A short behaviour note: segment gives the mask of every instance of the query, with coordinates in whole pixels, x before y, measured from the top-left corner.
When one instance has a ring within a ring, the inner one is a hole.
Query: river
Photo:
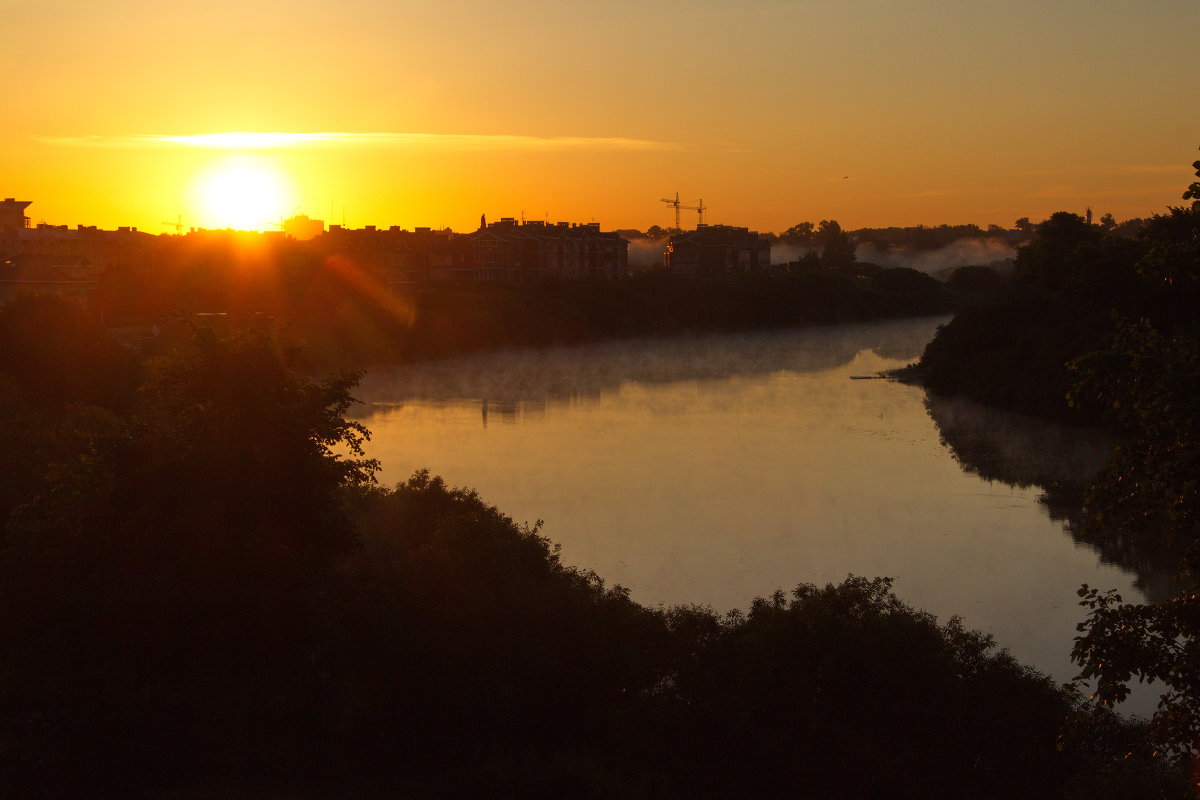
[[[594,570],[644,604],[701,603],[722,610],[747,607],[753,598],[803,583],[839,582],[849,574],[892,576],[896,593],[911,605],[990,633],[1019,659],[1065,682],[1076,674],[1068,656],[1081,611],[1075,591],[1083,583],[1120,590],[1127,600],[1143,600],[1134,572],[1103,560],[1094,546],[1073,540],[1042,485],[1065,477],[1081,480],[1104,463],[1110,445],[1103,437],[928,397],[923,389],[891,381],[855,379],[911,363],[944,319],[925,318],[823,328],[614,342],[587,346],[498,352],[369,373],[355,393],[362,402],[350,414],[374,433],[366,453],[383,461],[382,481],[393,484],[426,467],[452,485],[468,486],[519,522],[544,520],[543,533],[562,546],[563,561]],[[1143,714],[1153,709],[1152,694],[1141,692],[1126,707]]]

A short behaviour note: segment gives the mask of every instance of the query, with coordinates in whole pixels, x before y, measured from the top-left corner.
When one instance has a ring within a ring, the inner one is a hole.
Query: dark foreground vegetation
[[[804,586],[754,601],[747,612],[722,615],[703,607],[643,608],[590,572],[566,566],[537,528],[519,525],[475,496],[423,473],[390,490],[373,485],[375,466],[357,447],[368,432],[344,419],[354,376],[308,379],[264,332],[222,337],[202,329],[145,364],[107,340],[80,310],[52,297],[26,297],[0,308],[0,637],[0,793],[7,797],[138,796],[594,797],[598,798],[859,797],[1173,797],[1183,790],[1172,763],[1135,749],[1144,732],[998,652],[988,637],[915,610],[895,598],[886,579],[849,578],[840,585]]]
[[[1036,228],[1036,239],[1019,250],[1012,283],[964,309],[941,330],[909,374],[937,393],[965,396],[1010,409],[1072,422],[1105,425],[1122,439],[1111,464],[1084,494],[1073,534],[1083,541],[1103,542],[1132,568],[1155,555],[1177,553],[1180,577],[1174,598],[1148,606],[1124,603],[1116,594],[1085,586],[1079,592],[1088,611],[1073,652],[1084,678],[1097,680],[1100,702],[1120,700],[1133,680],[1162,683],[1165,694],[1151,725],[1154,740],[1162,750],[1195,758],[1200,752],[1200,530],[1200,279],[1200,184],[1197,180],[1182,195],[1190,204],[1153,217],[1131,238],[1066,212],[1056,213]]]

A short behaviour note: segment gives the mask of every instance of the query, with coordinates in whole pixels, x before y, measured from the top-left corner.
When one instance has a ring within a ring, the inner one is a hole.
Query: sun
[[[263,230],[276,227],[295,205],[295,192],[290,180],[269,156],[252,155],[235,155],[218,161],[203,170],[193,184],[193,200],[196,218],[200,227],[213,228],[230,228],[242,230]]]

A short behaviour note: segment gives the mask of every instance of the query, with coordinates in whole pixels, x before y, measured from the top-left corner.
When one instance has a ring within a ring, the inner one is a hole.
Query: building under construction
[[[757,232],[740,227],[700,224],[695,231],[677,233],[670,237],[665,256],[665,267],[676,274],[699,275],[717,275],[734,273],[765,272],[771,268],[770,243]]]

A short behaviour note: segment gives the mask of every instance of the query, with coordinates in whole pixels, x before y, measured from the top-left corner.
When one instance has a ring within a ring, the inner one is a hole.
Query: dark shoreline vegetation
[[[1130,675],[1151,675],[1178,690],[1175,702],[1149,725],[1124,719],[1012,659],[986,636],[905,606],[882,577],[777,591],[727,615],[699,605],[649,609],[587,570],[566,566],[539,528],[519,525],[473,493],[422,472],[390,490],[373,483],[377,465],[361,456],[366,429],[345,419],[356,374],[330,371],[345,353],[361,362],[430,359],[498,346],[569,343],[617,337],[842,322],[946,311],[965,296],[911,270],[885,270],[868,279],[813,272],[690,280],[659,274],[611,282],[441,287],[404,299],[319,273],[269,313],[170,325],[147,360],[116,344],[80,308],[52,297],[21,297],[0,307],[0,633],[0,792],[8,796],[178,796],[178,792],[229,796],[718,798],[735,797],[1122,798],[1187,796],[1184,758],[1194,753],[1192,610],[1197,600],[1187,593],[1161,606],[1135,607],[1085,588],[1093,612],[1076,652],[1085,674],[1100,679],[1100,699],[1117,699]],[[1194,532],[1196,325],[1197,208],[1153,220],[1137,240],[1113,238],[1071,214],[1052,216],[1020,254],[1015,282],[983,297],[994,276],[975,282],[975,301],[945,327],[917,369],[932,387],[1059,418],[1106,421],[1131,442],[1087,496],[1078,524],[1115,524],[1136,538],[1169,523],[1173,538]]]
[[[1088,614],[1081,624],[1072,657],[1081,667],[1081,678],[1096,681],[1096,699],[1103,704],[1122,700],[1132,681],[1162,683],[1162,699],[1149,727],[1151,740],[1161,751],[1194,760],[1200,755],[1200,592],[1196,589],[1200,565],[1200,430],[1200,182],[1196,181],[1182,195],[1192,203],[1152,217],[1134,237],[1119,236],[1067,211],[1056,213],[1037,227],[1035,239],[1018,250],[1012,285],[963,307],[933,338],[919,362],[898,375],[921,384],[937,395],[966,397],[998,407],[1081,425],[1103,425],[1121,440],[1107,468],[1088,487],[1057,487],[1059,501],[1074,492],[1076,501],[1060,503],[1059,512],[1076,539],[1095,544],[1106,557],[1137,571],[1141,582],[1168,564],[1178,576],[1167,598],[1160,585],[1151,604],[1129,604],[1113,591],[1085,585],[1078,590]],[[1193,164],[1200,179],[1200,160]]]
[[[263,296],[232,303],[228,296],[238,287],[232,276],[213,276],[214,288],[185,303],[165,290],[148,290],[150,297],[168,296],[178,304],[144,303],[138,309],[114,298],[145,293],[145,278],[127,276],[102,288],[100,302],[107,320],[142,323],[168,321],[187,315],[216,307],[230,310],[208,320],[227,328],[270,327],[284,341],[301,347],[312,367],[324,368],[417,362],[506,347],[565,345],[616,339],[830,324],[948,313],[979,292],[972,285],[946,284],[911,268],[875,269],[871,277],[811,269],[790,274],[742,274],[702,277],[650,272],[619,279],[551,280],[522,284],[493,281],[432,285],[399,294],[380,284],[341,275],[325,264],[311,263],[308,270],[293,269],[285,291],[265,290]],[[171,285],[189,286],[184,276],[176,276]]]
[[[423,473],[390,490],[373,485],[374,464],[353,451],[367,431],[344,420],[353,375],[311,380],[261,331],[223,337],[204,329],[159,358],[139,364],[75,307],[48,297],[0,307],[0,340],[52,331],[41,350],[2,348],[3,380],[0,574],[2,706],[0,790],[10,796],[170,795],[171,791],[348,796],[719,797],[1169,796],[1179,778],[1162,759],[1126,755],[1143,734],[1141,726],[1095,708],[997,649],[988,637],[910,608],[892,594],[888,580],[850,577],[840,585],[799,587],[755,600],[746,612],[721,615],[705,607],[645,608],[592,573],[564,565],[541,531],[518,524],[474,495]]]

